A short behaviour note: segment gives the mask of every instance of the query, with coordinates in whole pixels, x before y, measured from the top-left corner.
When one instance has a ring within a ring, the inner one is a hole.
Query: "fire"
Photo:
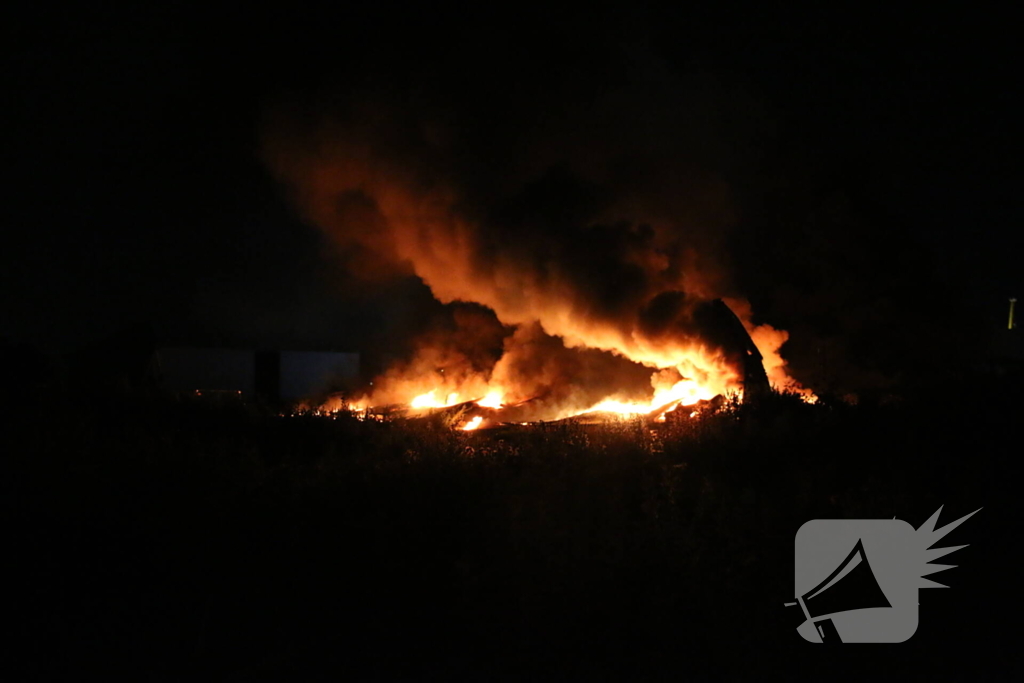
[[[477,416],[473,418],[462,427],[463,430],[475,430],[480,426],[483,421],[483,416]]]
[[[559,410],[547,417],[558,419],[599,412],[616,414],[624,416],[640,416],[659,412],[658,421],[664,422],[664,415],[680,406],[688,406],[713,398],[721,392],[712,388],[714,384],[703,385],[693,379],[683,379],[675,383],[665,384],[660,374],[651,382],[657,387],[650,401],[627,401],[614,398],[607,398],[591,405],[581,408]],[[413,397],[406,405],[413,410],[445,408],[460,404],[460,392],[450,392],[445,394],[438,388]],[[491,389],[483,398],[474,402],[478,407],[499,410],[510,407],[505,398],[507,391],[502,389]],[[464,431],[478,429],[483,422],[483,416],[475,416],[462,427]]]
[[[707,387],[703,387],[693,380],[684,379],[668,388],[656,391],[653,399],[648,403],[636,402],[625,402],[613,399],[606,399],[585,410],[575,413],[580,414],[596,412],[606,412],[629,416],[647,415],[663,409],[665,413],[670,412],[680,405],[687,406],[692,405],[702,400],[710,400],[718,394]],[[657,421],[664,421],[662,414]]]
[[[489,408],[501,408],[503,404],[503,397],[501,392],[495,391],[491,391],[482,399],[477,402],[478,406]]]
[[[703,400],[710,400],[717,394],[708,387],[703,386],[692,380],[682,380],[666,391],[657,391],[651,405],[651,410],[663,407],[676,401],[679,405],[691,405]]]
[[[414,409],[439,408],[450,407],[459,403],[459,394],[454,392],[446,394],[444,400],[439,399],[437,390],[433,390],[415,397],[410,403],[410,407]]]
[[[374,384],[385,387],[380,393],[367,394],[353,401],[334,395],[315,410],[316,414],[333,414],[343,410],[366,412],[374,406],[401,405],[412,411],[437,410],[464,404],[470,407],[470,418],[459,428],[468,431],[479,429],[485,424],[485,416],[472,413],[482,409],[497,417],[490,425],[507,421],[520,424],[536,421],[556,420],[594,413],[607,413],[628,417],[649,416],[654,422],[666,422],[665,415],[681,406],[690,406],[722,396],[743,394],[743,379],[724,359],[701,348],[687,347],[662,349],[659,356],[652,353],[647,398],[638,398],[636,389],[616,388],[614,383],[607,384],[611,390],[597,400],[584,401],[572,391],[551,397],[541,383],[539,394],[514,366],[516,347],[506,346],[506,356],[489,372],[453,372],[453,365],[438,370],[426,362],[394,369]],[[805,402],[814,403],[817,397],[788,378],[776,348],[786,339],[785,333],[748,326],[775,380],[782,378],[782,388],[799,393]],[[424,356],[427,360],[449,358],[435,350]],[[560,380],[574,387],[575,377]],[[700,411],[686,411],[692,418]],[[475,400],[464,397],[483,395]]]
[[[620,401],[611,399],[600,402],[588,410],[583,413],[594,412],[610,412],[625,415],[638,415],[645,414],[649,411],[648,407],[640,404],[636,404],[624,403]]]
[[[352,273],[368,283],[415,275],[443,308],[435,327],[409,345],[413,353],[374,379],[372,391],[358,398],[361,405],[437,409],[475,401],[476,411],[499,411],[508,422],[535,422],[602,410],[625,415],[662,414],[675,405],[688,405],[730,394],[757,395],[771,387],[814,396],[790,377],[781,351],[789,333],[755,322],[749,301],[723,296],[735,290],[713,251],[703,253],[735,220],[730,191],[717,177],[696,178],[685,163],[677,186],[674,171],[659,182],[616,187],[615,159],[635,156],[629,146],[565,165],[556,150],[546,162],[523,164],[506,182],[478,183],[455,172],[469,159],[446,159],[447,152],[473,148],[459,144],[395,146],[395,140],[413,139],[404,103],[393,111],[379,102],[340,120],[281,109],[271,112],[261,137],[263,159],[290,191],[303,220],[318,225],[335,243],[365,254]],[[527,169],[549,169],[536,175]]]

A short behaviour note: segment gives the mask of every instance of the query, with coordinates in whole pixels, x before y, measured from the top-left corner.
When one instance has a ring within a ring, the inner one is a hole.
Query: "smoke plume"
[[[375,382],[375,400],[408,401],[409,393],[431,385],[470,398],[498,385],[505,397],[523,400],[543,395],[560,405],[592,405],[606,397],[650,396],[665,379],[665,368],[720,393],[735,385],[739,372],[708,339],[693,316],[697,307],[711,298],[728,297],[763,353],[772,379],[789,384],[778,350],[787,334],[751,324],[750,308],[733,288],[723,245],[737,218],[734,199],[722,175],[732,161],[707,118],[718,100],[693,84],[685,96],[666,86],[655,68],[643,76],[605,94],[569,93],[540,116],[522,98],[496,91],[453,107],[442,86],[403,93],[361,93],[341,103],[285,104],[267,113],[262,152],[270,168],[286,186],[304,219],[326,231],[340,247],[354,254],[367,287],[386,276],[416,275],[442,304],[475,303],[494,316],[464,314],[453,332],[425,335],[413,357]],[[499,355],[480,355],[479,348],[494,348],[503,339]]]

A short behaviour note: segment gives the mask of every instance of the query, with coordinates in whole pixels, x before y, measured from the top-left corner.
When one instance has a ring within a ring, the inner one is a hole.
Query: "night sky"
[[[647,11],[622,3],[585,12],[471,6],[460,9],[385,7],[303,11],[293,4],[281,9],[91,8],[53,12],[32,5],[17,21],[6,88],[8,187],[0,332],[10,340],[64,351],[137,322],[150,322],[164,343],[215,344],[366,351],[420,328],[440,306],[415,278],[392,278],[370,287],[350,274],[345,255],[298,215],[260,156],[260,134],[268,112],[281,105],[319,112],[350,109],[369,98],[414,115],[420,106],[451,121],[466,152],[451,162],[479,198],[498,195],[518,170],[620,141],[646,149],[659,144],[727,185],[737,219],[730,233],[695,238],[726,255],[732,279],[762,321],[791,331],[789,354],[796,370],[810,378],[823,340],[839,339],[847,373],[896,372],[926,339],[936,362],[1005,325],[1007,296],[1024,294],[1020,264],[1020,53],[1014,21],[974,6],[944,13],[849,13],[713,15],[693,10]],[[624,183],[658,185],[666,176],[643,158],[622,160]],[[619,89],[631,98],[615,118],[588,107],[594,97]]]

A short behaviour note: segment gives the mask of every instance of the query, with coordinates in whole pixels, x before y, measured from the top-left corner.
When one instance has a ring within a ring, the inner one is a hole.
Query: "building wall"
[[[260,394],[268,399],[292,402],[337,390],[358,379],[360,370],[360,355],[355,353],[285,351],[266,351],[196,348],[165,348],[158,351],[160,383],[164,390],[173,392],[214,391],[239,391],[246,395]]]
[[[183,392],[206,390],[240,391],[244,394],[252,394],[255,390],[255,352],[248,350],[179,348],[165,348],[158,351],[159,373],[162,388],[168,391]]]

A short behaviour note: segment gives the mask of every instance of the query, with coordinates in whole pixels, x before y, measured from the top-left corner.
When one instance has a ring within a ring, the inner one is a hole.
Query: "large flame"
[[[515,334],[507,340],[505,354],[491,367],[475,371],[459,365],[459,357],[429,344],[409,363],[396,366],[375,380],[373,391],[347,402],[335,396],[318,407],[317,412],[330,413],[345,409],[364,411],[374,406],[401,405],[415,412],[448,408],[462,404],[499,413],[505,409],[532,419],[561,419],[589,413],[607,413],[629,416],[651,415],[664,422],[664,415],[681,406],[690,406],[724,395],[743,396],[742,376],[723,356],[697,346],[670,348],[660,355],[650,357],[650,365],[637,364],[609,355],[605,360],[639,368],[650,367],[648,386],[641,397],[635,388],[613,386],[602,395],[587,400],[588,394],[570,391],[551,396],[545,389],[560,383],[571,385],[577,378],[571,374],[565,378],[547,368],[533,368],[525,380],[516,367],[522,354],[537,353],[527,342],[520,346]],[[772,384],[777,388],[802,394],[805,401],[815,402],[815,394],[788,377],[778,349],[788,338],[786,332],[748,323],[749,307],[733,300],[756,346],[763,356],[765,369]],[[471,414],[461,425],[463,430],[474,430],[492,422]],[[529,382],[536,373],[544,377],[537,386]],[[439,362],[449,364],[448,370],[436,367]],[[576,353],[563,348],[563,353]]]
[[[481,407],[494,408],[500,408],[503,404],[502,396],[504,395],[499,391],[490,391],[485,397],[477,402]]]

